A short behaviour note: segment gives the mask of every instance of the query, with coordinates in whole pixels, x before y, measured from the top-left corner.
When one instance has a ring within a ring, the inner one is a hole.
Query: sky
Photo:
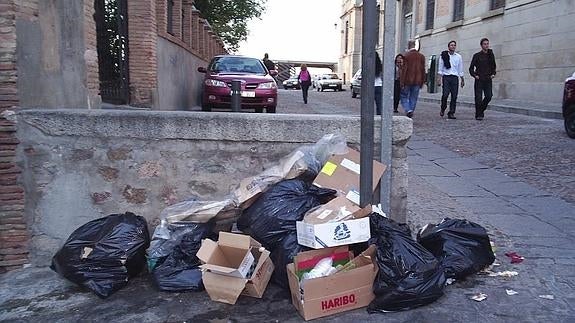
[[[266,11],[262,14],[261,19],[254,19],[247,24],[249,32],[247,41],[241,43],[238,54],[259,58],[263,58],[264,53],[268,53],[271,60],[298,60],[309,61],[338,62],[340,47],[340,31],[341,0],[267,0]]]

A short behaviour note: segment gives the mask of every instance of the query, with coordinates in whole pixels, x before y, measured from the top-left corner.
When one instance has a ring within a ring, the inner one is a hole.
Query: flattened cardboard
[[[271,277],[274,267],[269,257],[270,252],[262,248],[260,243],[250,237],[245,235],[220,232],[218,243],[208,239],[203,240],[200,249],[196,255],[204,263],[201,267],[203,283],[209,295],[212,300],[231,304],[235,304],[240,294],[261,298]],[[249,272],[254,266],[253,272],[248,278]]]
[[[292,303],[305,320],[309,320],[334,314],[366,306],[374,299],[373,288],[373,282],[377,274],[378,268],[372,260],[375,256],[375,248],[371,247],[356,258],[352,259],[350,267],[355,267],[346,271],[340,271],[330,276],[307,280],[301,285],[295,270],[297,263],[294,257],[294,263],[287,265],[288,277],[292,299]],[[314,250],[309,252],[318,252],[326,249]]]
[[[340,196],[327,203],[311,211],[305,215],[303,221],[297,221],[296,224],[298,243],[305,246],[316,249],[345,245],[362,242],[369,240],[370,236],[369,214],[371,213],[371,204],[362,209],[343,196]]]
[[[360,152],[350,148],[346,154],[340,155],[333,155],[326,163],[314,181],[313,184],[319,187],[331,188],[337,190],[341,195],[346,196],[354,203],[359,204],[360,158]],[[386,166],[380,162],[373,160],[373,190],[375,191],[382,176],[386,170]]]

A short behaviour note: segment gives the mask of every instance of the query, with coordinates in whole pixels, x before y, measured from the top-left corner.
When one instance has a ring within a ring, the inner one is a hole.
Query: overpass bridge
[[[318,68],[328,68],[335,72],[337,71],[337,62],[320,62],[308,61],[286,60],[279,60],[275,61],[276,67],[278,74],[276,78],[277,82],[280,83],[287,79],[292,75],[295,74],[296,68],[302,65],[302,64],[306,64],[309,69],[309,67]]]

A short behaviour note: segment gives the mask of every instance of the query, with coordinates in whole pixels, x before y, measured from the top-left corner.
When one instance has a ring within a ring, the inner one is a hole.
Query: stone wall
[[[157,224],[160,211],[167,206],[194,196],[206,200],[223,200],[242,178],[260,173],[268,166],[302,145],[314,143],[327,133],[342,133],[351,146],[359,147],[360,117],[346,117],[331,115],[283,115],[279,114],[175,112],[56,110],[24,110],[17,113],[17,132],[20,143],[18,153],[19,164],[24,170],[20,180],[26,191],[25,212],[30,234],[32,264],[47,265],[51,257],[74,229],[86,222],[105,215],[129,211],[144,216],[152,227]],[[394,117],[392,176],[392,217],[405,220],[407,203],[407,156],[405,146],[412,132],[412,121],[405,117]]]

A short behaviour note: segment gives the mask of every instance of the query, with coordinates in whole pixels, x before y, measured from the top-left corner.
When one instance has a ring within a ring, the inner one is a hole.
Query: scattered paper
[[[507,296],[508,295],[515,295],[519,293],[515,291],[510,289],[506,289]]]
[[[514,264],[521,263],[525,258],[521,256],[515,252],[509,252],[504,254],[511,259],[511,263]]]
[[[540,298],[551,300],[554,300],[554,295],[539,295],[539,299]]]
[[[492,266],[501,266],[501,264],[496,262],[493,262]]]
[[[470,298],[473,300],[480,302],[486,299],[487,297],[487,295],[483,293],[479,293],[474,295]]]
[[[451,278],[447,278],[446,283],[446,285],[450,285],[456,281],[455,279]]]
[[[510,277],[517,276],[518,274],[518,272],[514,271],[504,271],[502,272],[488,272],[488,276],[493,277]]]

